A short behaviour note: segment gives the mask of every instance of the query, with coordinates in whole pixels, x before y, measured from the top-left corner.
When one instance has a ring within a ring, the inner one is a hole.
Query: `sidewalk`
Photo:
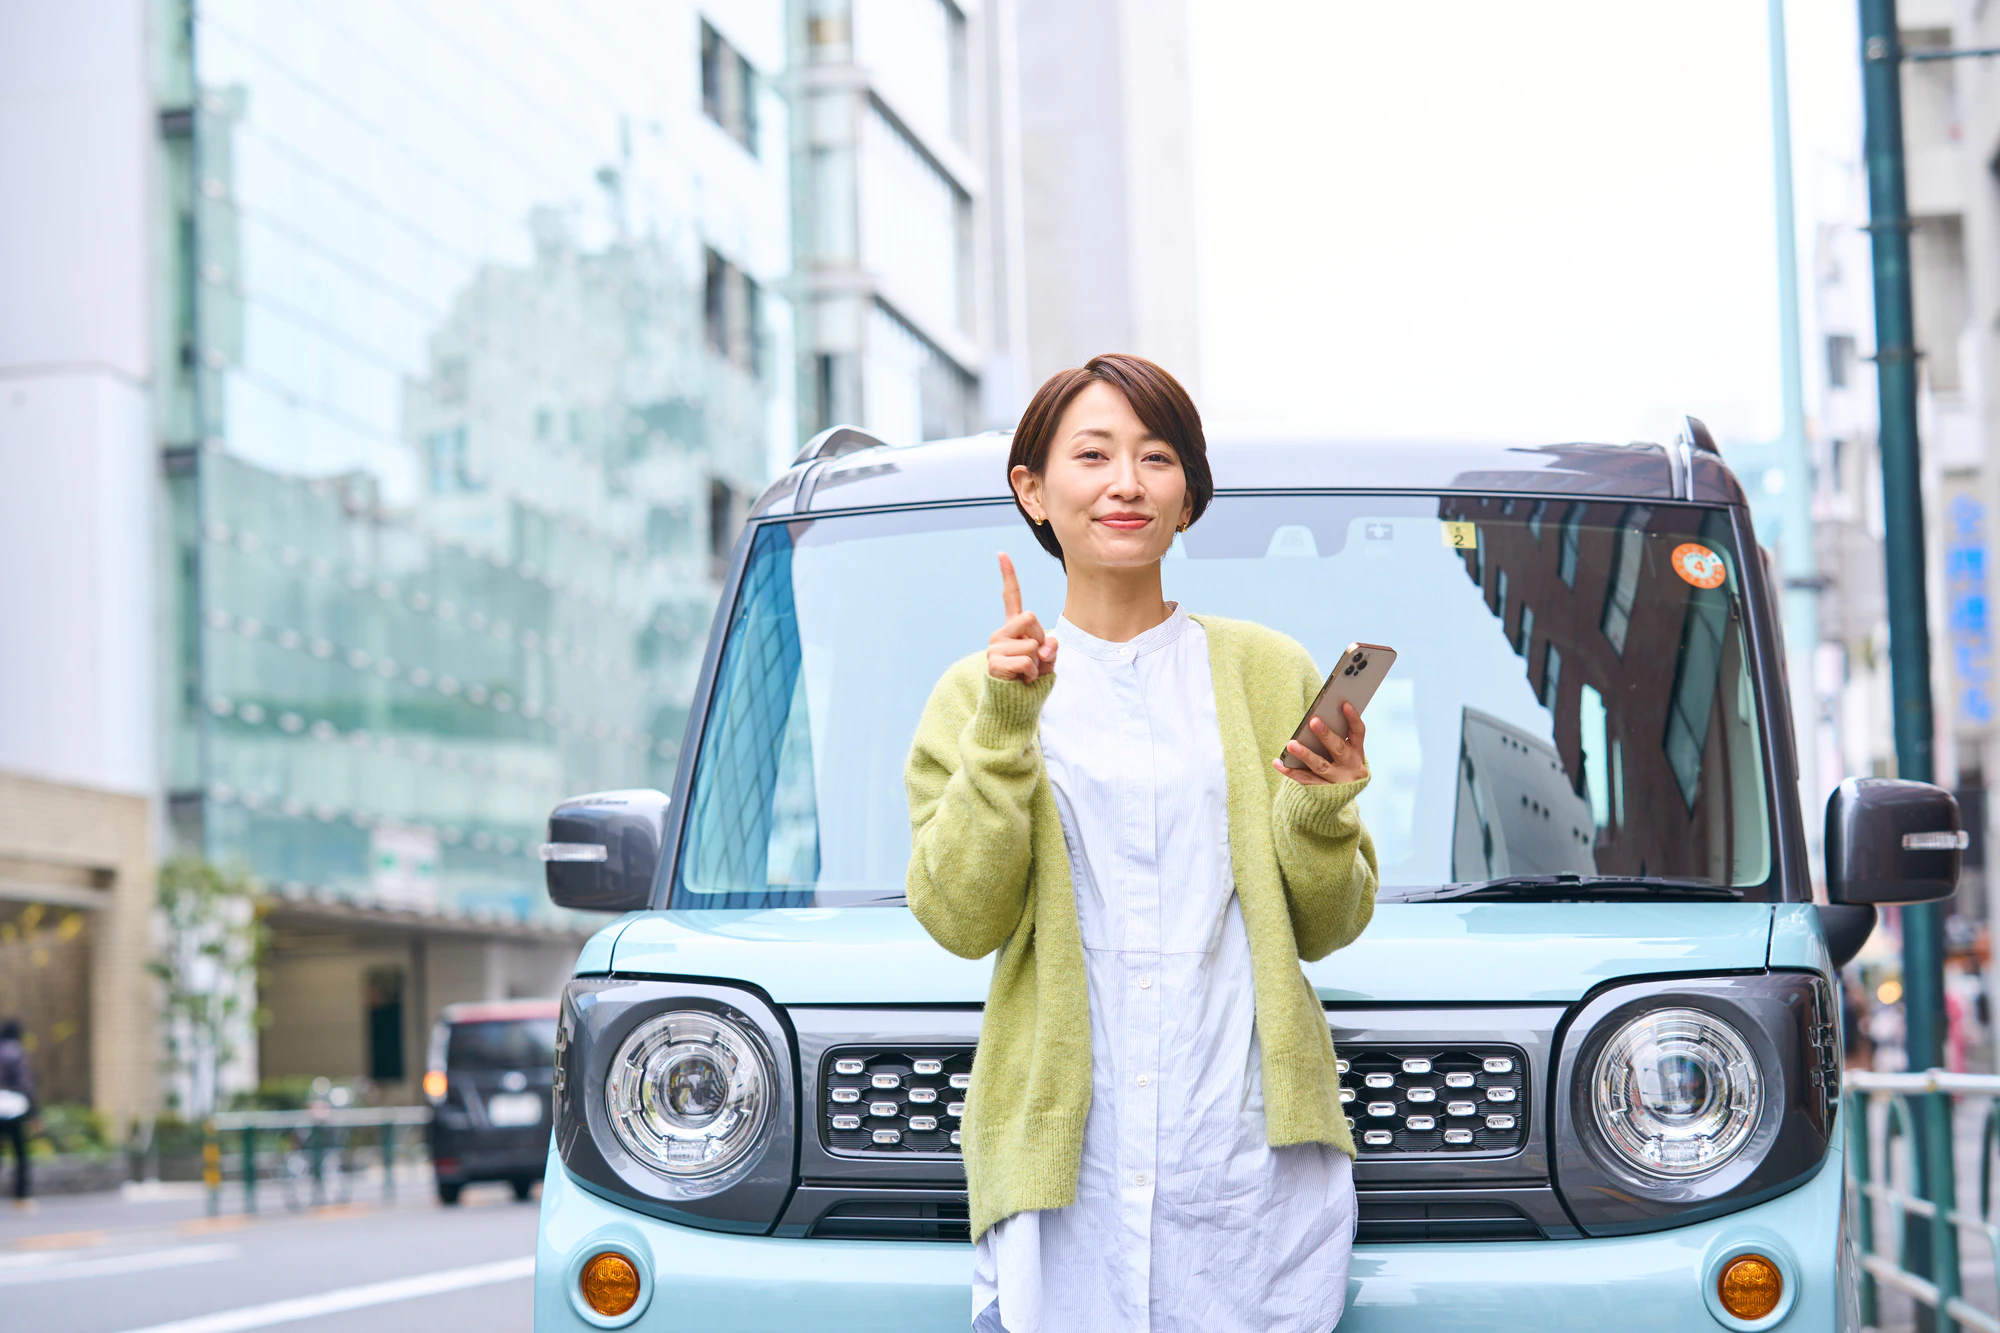
[[[207,1189],[198,1182],[132,1182],[115,1191],[50,1196],[36,1200],[35,1212],[19,1214],[0,1201],[0,1253],[56,1248],[71,1249],[238,1229],[261,1222],[354,1212],[437,1208],[431,1170],[426,1163],[399,1163],[393,1200],[385,1199],[380,1165],[327,1182],[325,1203],[313,1204],[308,1196],[290,1208],[275,1180],[260,1181],[256,1194],[257,1213],[246,1215],[242,1187],[235,1180],[224,1183],[213,1216]],[[512,1201],[507,1185],[467,1188],[462,1206],[473,1207]]]

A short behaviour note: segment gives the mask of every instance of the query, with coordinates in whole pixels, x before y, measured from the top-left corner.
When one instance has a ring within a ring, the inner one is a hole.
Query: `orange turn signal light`
[[[1724,1266],[1718,1278],[1718,1295],[1723,1308],[1735,1318],[1751,1322],[1763,1318],[1776,1309],[1783,1295],[1783,1278],[1775,1262],[1759,1254],[1745,1254],[1734,1259]]]
[[[633,1263],[624,1255],[614,1251],[605,1251],[594,1256],[585,1263],[581,1271],[580,1286],[585,1301],[593,1311],[606,1316],[619,1316],[631,1310],[639,1296],[639,1276]]]
[[[434,1100],[443,1100],[449,1087],[446,1074],[440,1070],[430,1070],[424,1076],[422,1085],[426,1096]]]

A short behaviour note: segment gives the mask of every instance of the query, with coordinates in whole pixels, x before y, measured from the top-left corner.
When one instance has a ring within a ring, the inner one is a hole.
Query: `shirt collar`
[[[1189,621],[1188,613],[1177,603],[1170,603],[1171,610],[1167,619],[1125,643],[1107,641],[1088,634],[1063,617],[1058,620],[1054,635],[1059,644],[1059,652],[1078,652],[1094,659],[1114,661],[1132,660],[1173,643],[1180,637]]]

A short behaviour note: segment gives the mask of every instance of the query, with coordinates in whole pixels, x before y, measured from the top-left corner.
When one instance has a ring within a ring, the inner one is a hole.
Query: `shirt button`
[[[1137,1075],[1137,1082],[1138,1086],[1143,1088],[1149,1086],[1150,1080],[1148,1075],[1144,1074]]]
[[[1131,653],[1129,646],[1122,646],[1117,650],[1117,654],[1121,659],[1129,657]]]
[[[1141,989],[1150,989],[1152,982],[1150,975],[1142,975],[1139,979],[1138,984]]]
[[[1149,1178],[1147,1172],[1137,1172],[1134,1177],[1134,1184],[1138,1186],[1144,1186],[1148,1184]]]

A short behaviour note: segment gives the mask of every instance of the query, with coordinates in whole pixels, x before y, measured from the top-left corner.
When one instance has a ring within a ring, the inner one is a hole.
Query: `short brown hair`
[[[1190,523],[1200,518],[1212,497],[1214,488],[1200,415],[1188,393],[1170,373],[1150,360],[1127,354],[1105,354],[1093,358],[1082,367],[1056,372],[1037,390],[1014,431],[1008,462],[1009,490],[1014,467],[1023,466],[1038,476],[1044,472],[1057,427],[1070,402],[1091,383],[1104,383],[1120,391],[1150,434],[1173,448],[1182,465],[1192,503]],[[1040,545],[1060,561],[1064,557],[1051,524],[1034,524],[1015,493],[1015,503]]]

